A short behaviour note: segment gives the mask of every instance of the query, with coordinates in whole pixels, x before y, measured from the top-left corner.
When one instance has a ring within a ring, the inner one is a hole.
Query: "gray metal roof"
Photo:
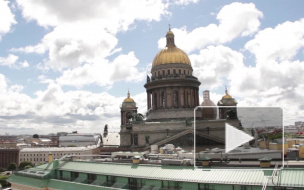
[[[262,186],[265,179],[265,172],[262,170],[223,170],[225,169],[217,170],[212,170],[208,171],[199,169],[193,169],[193,167],[169,166],[147,165],[124,164],[112,163],[77,162],[75,161],[68,161],[60,163],[58,169],[68,171],[74,171],[86,173],[92,173],[104,175],[108,175],[139,178],[163,180],[182,181],[202,183],[229,184],[252,185],[257,185]],[[274,177],[274,182],[285,186],[304,187],[304,170],[292,169],[284,169],[278,172],[278,176]],[[272,181],[269,181],[269,186],[273,186]]]
[[[70,151],[85,151],[90,150],[96,148],[96,146],[92,146],[88,147],[43,147],[27,148],[22,148],[24,149],[20,150],[20,153],[35,152],[43,153],[45,152],[50,153],[48,152],[53,152]]]

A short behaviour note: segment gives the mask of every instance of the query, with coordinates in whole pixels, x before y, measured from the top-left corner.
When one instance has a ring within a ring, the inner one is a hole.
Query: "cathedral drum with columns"
[[[121,107],[121,117],[120,146],[124,148],[129,148],[132,150],[140,150],[149,149],[151,144],[161,146],[167,144],[173,144],[191,150],[194,144],[194,108],[200,106],[199,95],[199,89],[200,83],[196,77],[192,75],[193,71],[190,60],[186,53],[180,49],[175,45],[173,32],[169,29],[166,35],[166,47],[159,52],[154,58],[151,71],[151,75],[147,76],[147,80],[145,85],[147,96],[147,111],[145,120],[142,119],[141,115],[137,113],[137,109],[135,101],[131,98],[129,92]],[[225,113],[227,110],[221,108],[220,113],[221,118],[217,120],[217,109],[215,108],[197,109],[196,114],[196,146],[214,145],[216,147],[224,146],[225,138],[225,123],[227,120]],[[216,106],[209,98],[209,91],[204,91],[204,102],[200,105],[205,106]],[[229,124],[240,128],[239,120],[235,117],[229,120]],[[217,106],[227,106],[224,105],[232,102],[236,103],[232,97],[229,99],[221,100],[223,104]]]

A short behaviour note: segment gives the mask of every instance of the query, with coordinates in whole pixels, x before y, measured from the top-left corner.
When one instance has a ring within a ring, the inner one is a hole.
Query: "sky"
[[[284,110],[284,125],[292,125],[296,121],[304,121],[304,1],[292,0],[257,0],[253,1],[199,0],[134,0],[130,1],[120,0],[103,1],[89,0],[46,0],[42,1],[26,0],[0,0],[0,134],[41,134],[76,131],[84,133],[101,132],[107,123],[110,131],[120,131],[120,106],[129,90],[138,107],[138,112],[145,114],[147,109],[145,88],[146,76],[150,74],[151,66],[154,56],[165,47],[165,37],[170,25],[175,37],[175,44],[189,55],[193,69],[193,75],[197,77],[201,83],[199,94],[202,103],[202,91],[210,89],[211,100],[216,104],[225,93],[225,87],[240,106],[279,106]]]

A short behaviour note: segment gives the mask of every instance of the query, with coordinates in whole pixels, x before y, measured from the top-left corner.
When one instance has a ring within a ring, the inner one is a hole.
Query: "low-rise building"
[[[9,164],[13,162],[17,164],[18,166],[19,164],[19,149],[15,148],[0,148],[0,167],[3,168],[8,168]]]
[[[25,161],[29,161],[36,165],[38,164],[42,164],[48,162],[49,154],[51,154],[54,159],[59,159],[67,155],[92,155],[99,154],[99,150],[96,146],[92,146],[90,147],[53,147],[33,148],[23,148],[20,152],[20,159],[19,157],[20,162]]]
[[[102,139],[101,134],[85,134],[71,133],[64,136],[59,136],[59,146],[63,147],[70,146],[75,146],[79,147],[93,145],[97,145],[99,146],[102,141]]]
[[[17,172],[11,176],[8,180],[12,185],[12,189],[28,190],[51,189],[95,190],[100,189],[149,189],[158,190],[162,189],[209,190],[230,190],[241,189],[260,190],[263,186],[267,189],[286,189],[299,190],[303,189],[304,185],[303,179],[304,173],[304,169],[284,169],[276,171],[275,175],[271,176],[272,171],[262,169],[258,170],[239,169],[231,170],[209,170],[195,169],[189,166],[175,166],[169,165],[165,166],[157,165],[125,164],[82,161],[62,160],[60,161],[56,160],[50,163]]]
[[[0,148],[16,148],[17,146],[17,145],[16,141],[10,140],[0,140]]]

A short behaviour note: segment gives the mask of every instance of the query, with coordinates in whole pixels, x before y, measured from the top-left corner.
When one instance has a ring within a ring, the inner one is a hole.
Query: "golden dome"
[[[128,95],[126,99],[125,98],[124,102],[134,102],[134,101],[131,97],[130,99],[130,94],[128,90]]]
[[[169,29],[166,36],[167,43],[165,48],[158,53],[155,57],[153,61],[152,67],[163,64],[179,63],[191,65],[190,59],[186,53],[177,47],[175,45],[174,40],[174,36],[173,32]]]
[[[226,95],[223,96],[222,99],[232,99],[232,96],[229,95],[227,89],[225,91]]]
[[[191,63],[189,58],[185,52],[184,52],[180,49],[176,47],[166,47],[166,48],[160,51],[155,57],[153,61],[152,67],[163,64],[178,63],[187,64],[191,66]]]

